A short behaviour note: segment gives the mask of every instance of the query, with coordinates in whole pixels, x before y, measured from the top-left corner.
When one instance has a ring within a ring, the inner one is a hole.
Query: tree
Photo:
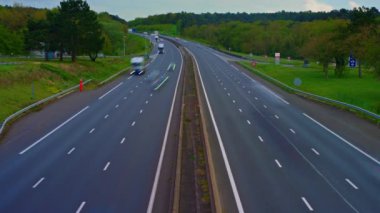
[[[333,35],[332,33],[325,33],[321,35],[313,38],[309,40],[309,41],[301,50],[302,54],[306,57],[310,57],[315,59],[319,61],[322,64],[323,68],[323,72],[325,76],[325,78],[328,78],[328,66],[334,56],[332,44],[331,43]]]
[[[376,19],[379,13],[379,11],[375,8],[358,7],[353,10],[350,15],[350,23],[348,27],[350,34],[348,41],[351,46],[351,50],[358,63],[358,75],[360,79],[362,76],[362,64],[370,57],[368,53],[369,53],[368,49],[366,48],[368,40],[370,40],[376,33],[377,22]]]
[[[58,8],[59,14],[58,18],[62,24],[60,32],[60,40],[63,41],[63,45],[71,52],[71,57],[73,62],[75,62],[77,54],[81,52],[88,53],[93,61],[95,60],[98,52],[101,48],[105,40],[101,36],[101,29],[96,16],[96,13],[90,10],[90,8],[86,1],[80,0],[65,0],[60,3],[60,7]]]
[[[39,20],[29,19],[27,25],[27,30],[25,33],[25,41],[26,49],[29,50],[44,50],[45,52],[45,59],[48,60],[48,57],[47,52],[48,52],[50,48],[49,35],[49,25],[47,20]]]
[[[98,55],[98,53],[102,48],[105,41],[104,37],[102,35],[102,31],[101,26],[98,21],[96,13],[92,11],[90,11],[86,17],[82,20],[86,23],[84,27],[82,28],[81,29],[83,37],[83,42],[82,44],[84,52],[86,52],[89,56],[92,61],[95,61]]]

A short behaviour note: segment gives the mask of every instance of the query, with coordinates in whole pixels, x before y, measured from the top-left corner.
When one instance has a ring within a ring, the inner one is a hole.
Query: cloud
[[[305,9],[308,10],[316,12],[319,11],[329,11],[333,10],[333,6],[332,6],[328,4],[319,2],[316,0],[306,0],[304,1],[305,5]]]
[[[361,7],[360,6],[360,5],[354,1],[353,0],[349,0],[349,4],[351,8],[352,9]]]

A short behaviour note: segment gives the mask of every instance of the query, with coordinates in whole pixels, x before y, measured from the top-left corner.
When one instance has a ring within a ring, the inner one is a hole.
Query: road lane
[[[302,111],[249,77],[214,54],[206,48],[187,42],[183,44],[193,52],[199,64],[200,70],[223,140],[241,198],[245,212],[285,211],[294,212],[302,212],[312,206],[313,210],[325,212],[372,212],[379,208],[379,187],[380,179],[378,164],[343,142],[332,134],[306,118]],[[352,192],[353,187],[345,181],[346,175],[365,187],[362,191]],[[264,144],[256,143],[258,136],[265,140]],[[311,151],[314,147],[322,157],[316,158],[316,154]],[[280,164],[282,174],[277,172]]]
[[[174,45],[165,41],[166,53],[159,56],[149,65],[147,74],[152,70],[158,70],[162,75],[170,63],[174,63],[178,65],[174,70],[168,72],[170,79],[158,91],[153,91],[151,82],[145,79],[148,75],[128,77],[118,86],[110,90],[94,102],[90,104],[88,109],[58,129],[21,155],[15,156],[0,162],[0,187],[2,192],[0,196],[0,212],[72,212],[76,210],[83,211],[112,211],[123,212],[127,211],[140,212],[146,211],[147,207],[168,118],[181,63],[181,55]],[[36,185],[41,178],[45,179]]]

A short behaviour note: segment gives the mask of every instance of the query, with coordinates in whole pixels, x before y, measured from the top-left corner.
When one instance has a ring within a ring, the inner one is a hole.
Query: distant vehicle
[[[144,35],[148,35],[148,33],[146,32],[143,33]]]
[[[133,75],[133,74],[136,75],[141,75],[145,73],[144,68],[144,58],[142,57],[133,57],[131,60],[131,64],[133,68],[133,69],[130,74]]]
[[[157,35],[155,35],[155,39],[157,43],[159,40],[159,36]]]
[[[159,54],[163,54],[164,52],[164,43],[159,43],[158,46],[158,52]]]
[[[159,35],[159,31],[154,31],[154,34],[158,36]]]

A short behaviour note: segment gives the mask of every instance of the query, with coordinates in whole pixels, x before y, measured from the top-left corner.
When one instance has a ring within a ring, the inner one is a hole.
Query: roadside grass
[[[322,67],[316,64],[306,68],[301,65],[295,65],[291,67],[280,65],[275,65],[274,63],[264,64],[257,64],[256,68],[253,68],[249,62],[238,62],[253,72],[260,72],[282,82],[291,87],[299,89],[303,91],[315,94],[321,96],[355,105],[378,114],[380,114],[380,79],[373,72],[365,71],[362,79],[357,78],[357,69],[346,68],[346,70],[343,77],[339,78],[335,76],[332,68],[330,67],[328,79],[325,78],[322,71]],[[296,86],[293,81],[298,77],[302,82],[300,86]]]
[[[59,62],[59,61],[32,60],[20,61],[20,64],[0,65],[0,101],[1,105],[0,116],[0,122],[13,113],[37,101],[59,92],[70,87],[77,85],[80,79],[86,80],[93,79],[92,83],[96,84],[107,78],[113,74],[130,65],[130,56],[125,57],[116,57],[100,58],[93,62],[86,58],[79,58],[75,64],[68,61]]]

